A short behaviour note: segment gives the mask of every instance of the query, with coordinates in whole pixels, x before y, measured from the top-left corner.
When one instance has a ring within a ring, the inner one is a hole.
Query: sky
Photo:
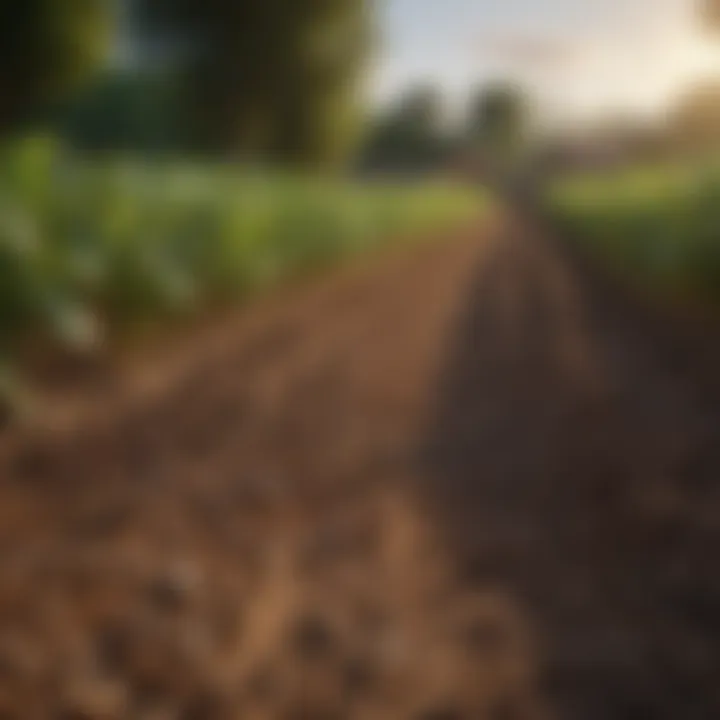
[[[381,47],[371,74],[370,93],[376,104],[389,104],[406,86],[427,80],[442,86],[451,112],[460,110],[471,87],[495,79],[514,79],[531,89],[546,113],[560,117],[592,118],[601,114],[634,113],[657,114],[689,81],[715,74],[720,78],[720,37],[712,38],[693,13],[693,0],[378,0]]]

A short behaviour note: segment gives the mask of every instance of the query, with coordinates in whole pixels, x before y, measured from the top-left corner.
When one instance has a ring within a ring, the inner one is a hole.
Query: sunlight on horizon
[[[639,7],[626,3],[623,17],[618,9],[615,18],[601,24],[592,19],[600,6],[587,2],[588,17],[553,14],[553,6],[520,14],[526,0],[514,0],[503,7],[478,7],[457,0],[432,9],[432,17],[424,24],[422,6],[418,4],[416,37],[409,31],[389,28],[382,56],[376,62],[368,92],[380,107],[392,102],[406,87],[420,82],[437,86],[445,98],[449,117],[459,117],[473,87],[498,79],[507,79],[524,86],[534,95],[545,117],[558,121],[590,121],[610,113],[660,117],[665,108],[694,83],[703,83],[716,78],[720,83],[720,42],[701,26],[689,0],[668,0],[649,21],[639,22],[635,15]]]

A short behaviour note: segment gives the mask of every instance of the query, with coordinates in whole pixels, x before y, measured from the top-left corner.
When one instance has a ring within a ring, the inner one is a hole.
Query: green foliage
[[[369,132],[361,158],[361,164],[370,169],[401,171],[436,170],[441,161],[449,159],[452,144],[441,130],[441,117],[442,99],[438,90],[431,86],[412,87],[402,96],[396,106],[382,117],[377,118]]]
[[[563,182],[553,188],[548,199],[550,209],[560,224],[604,261],[631,280],[668,293],[712,303],[720,302],[720,164],[710,159],[704,166],[696,163],[681,166],[649,168]]]
[[[530,115],[529,101],[521,89],[511,84],[499,83],[479,89],[471,104],[468,120],[468,137],[472,146],[479,150],[485,160],[500,169],[513,161],[522,151],[526,142]]]
[[[143,0],[139,3],[138,26],[145,29],[146,47],[176,48],[185,68],[186,98],[195,148],[220,154],[257,155],[300,166],[328,166],[343,159],[355,139],[358,121],[355,104],[362,65],[370,42],[368,4],[362,0],[270,0],[260,3],[207,0]]]
[[[75,100],[59,119],[58,132],[74,146],[82,150],[99,151],[140,151],[144,153],[175,151],[182,147],[182,124],[178,118],[183,109],[177,79],[171,72],[163,71],[116,70],[103,75]]]
[[[107,51],[111,34],[111,9],[109,0],[8,0],[0,4],[0,86],[3,90],[0,105],[0,132],[5,132],[16,124],[26,121],[49,106],[60,101],[77,87],[99,64]]]
[[[4,148],[0,154],[0,357],[27,334],[40,335],[78,350],[90,350],[108,333],[138,321],[174,314],[184,315],[210,303],[234,301],[283,279],[385,244],[394,237],[426,233],[436,226],[457,221],[477,211],[475,195],[449,186],[400,187],[387,185],[364,186],[299,177],[240,174],[228,166],[204,167],[187,164],[141,164],[114,158],[90,163],[71,158],[53,140],[38,138]]]

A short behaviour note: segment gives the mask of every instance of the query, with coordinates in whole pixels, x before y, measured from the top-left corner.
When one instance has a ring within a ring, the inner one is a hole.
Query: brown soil
[[[255,719],[470,720],[713,718],[720,716],[720,578],[712,558],[720,540],[720,397],[715,351],[707,334],[667,327],[550,240],[516,219],[488,232],[473,231],[330,277],[217,323],[141,364],[94,380],[69,398],[56,394],[41,428],[5,435],[0,458],[0,718],[195,720]]]

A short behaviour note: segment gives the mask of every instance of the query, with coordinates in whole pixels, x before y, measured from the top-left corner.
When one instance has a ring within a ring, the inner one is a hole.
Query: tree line
[[[1,3],[0,11],[0,135],[22,126],[56,117],[69,133],[95,146],[151,143],[162,138],[185,151],[234,157],[257,156],[302,165],[335,164],[348,150],[356,136],[361,118],[357,92],[365,60],[372,46],[372,27],[368,4],[363,0],[267,0],[248,2],[214,0],[27,0]],[[124,17],[126,32],[119,43],[118,18]]]
[[[360,145],[360,168],[420,171],[436,168],[459,156],[480,157],[490,165],[505,162],[521,151],[531,120],[530,104],[520,89],[503,83],[481,88],[471,96],[465,119],[451,131],[443,121],[443,100],[439,89],[431,86],[412,87],[390,108],[368,116],[361,94],[363,71],[376,43],[371,0],[20,0],[0,4],[0,137],[28,124],[49,122],[72,143],[85,150],[165,151],[318,168],[341,166]],[[676,134],[702,144],[716,141],[719,124],[720,86],[709,85],[682,98],[672,116]],[[699,0],[708,28],[720,27],[720,0]]]
[[[326,167],[341,164],[361,142],[362,166],[425,169],[444,161],[462,139],[448,136],[441,129],[442,98],[436,88],[411,88],[396,106],[368,119],[360,91],[366,61],[375,45],[371,0],[262,0],[230,2],[223,0],[25,0],[0,7],[0,79],[4,91],[0,106],[0,136],[30,123],[53,121],[56,128],[76,145],[86,150],[167,150],[233,159],[256,160],[306,167]],[[506,111],[516,100],[499,92],[492,92],[473,109],[473,124],[486,109],[496,142],[508,140]]]

